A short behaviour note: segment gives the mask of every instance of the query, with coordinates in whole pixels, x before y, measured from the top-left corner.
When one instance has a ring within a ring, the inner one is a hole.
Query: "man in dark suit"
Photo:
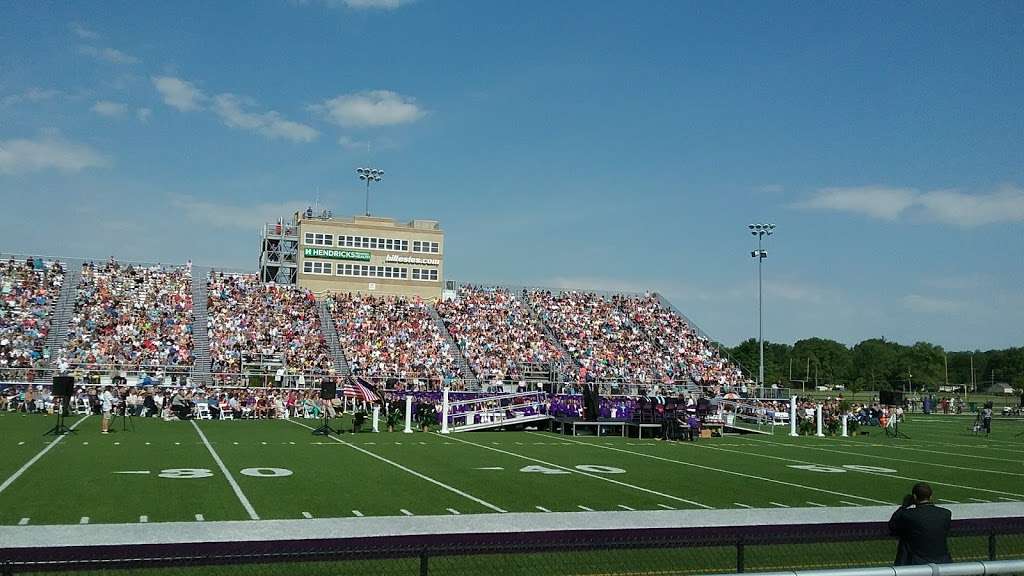
[[[914,485],[911,493],[905,497],[902,505],[892,516],[888,524],[891,534],[900,537],[895,565],[916,565],[948,563],[952,562],[947,543],[947,539],[951,522],[951,512],[947,509],[936,506],[931,502],[932,490],[927,483],[919,483]]]

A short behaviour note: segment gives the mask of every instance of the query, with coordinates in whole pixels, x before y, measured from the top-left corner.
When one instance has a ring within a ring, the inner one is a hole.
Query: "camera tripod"
[[[892,423],[886,427],[885,431],[887,437],[891,437],[899,439],[905,439],[909,440],[911,438],[905,434],[899,431],[900,422],[898,418],[893,417]]]
[[[135,424],[134,426],[133,416],[129,410],[126,398],[122,398],[120,403],[121,405],[121,431],[123,432],[128,431],[129,424],[131,431],[135,431]]]

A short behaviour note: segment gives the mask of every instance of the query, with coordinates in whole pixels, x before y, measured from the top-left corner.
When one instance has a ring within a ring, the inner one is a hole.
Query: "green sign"
[[[314,248],[306,247],[304,250],[304,257],[322,258],[344,260],[370,261],[372,255],[368,252],[339,250],[319,248]]]

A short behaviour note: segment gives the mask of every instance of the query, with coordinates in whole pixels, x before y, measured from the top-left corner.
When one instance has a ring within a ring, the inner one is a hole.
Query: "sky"
[[[1024,345],[1024,2],[693,2],[374,0],[264,0],[245,2],[0,2],[0,252],[201,264],[256,270],[260,227],[316,202],[342,216],[362,213],[365,192],[354,170],[363,165],[386,170],[369,199],[373,215],[439,220],[446,233],[446,277],[482,283],[661,292],[708,334],[730,346],[757,334],[757,270],[748,223],[776,223],[764,265],[764,337],[781,343],[817,336],[852,344],[866,338],[934,342],[954,351]]]

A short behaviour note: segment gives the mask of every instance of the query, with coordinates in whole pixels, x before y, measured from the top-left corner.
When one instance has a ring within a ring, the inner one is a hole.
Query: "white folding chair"
[[[196,404],[196,418],[203,420],[212,420],[212,415],[209,409],[209,405],[204,402],[200,402]]]
[[[230,409],[230,405],[226,404],[222,404],[220,407],[220,420],[234,420],[234,412]]]

